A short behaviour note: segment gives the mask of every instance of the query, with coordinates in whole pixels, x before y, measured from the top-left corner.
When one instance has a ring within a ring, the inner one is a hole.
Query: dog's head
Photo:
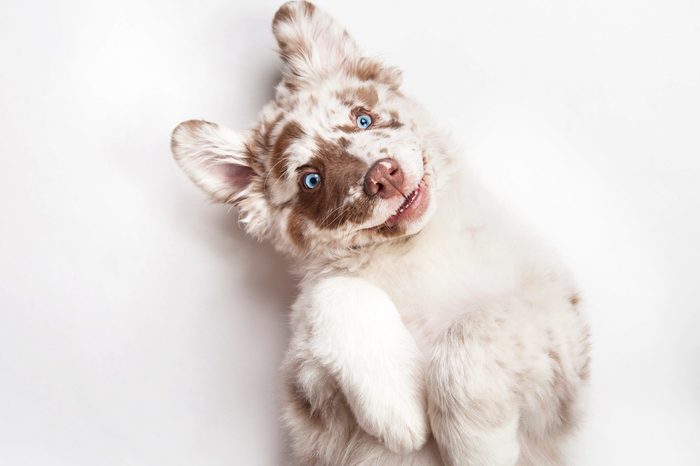
[[[288,2],[279,9],[273,20],[273,29],[283,61],[283,77],[273,101],[264,108],[258,126],[246,132],[238,132],[201,120],[186,121],[174,129],[172,147],[175,158],[189,176],[215,200],[237,205],[242,223],[251,235],[272,239],[279,248],[297,255],[304,255],[355,248],[416,234],[425,226],[435,209],[436,199],[434,195],[437,161],[441,157],[438,140],[429,129],[430,123],[419,106],[401,93],[399,71],[372,58],[363,57],[355,43],[342,26],[309,2]]]

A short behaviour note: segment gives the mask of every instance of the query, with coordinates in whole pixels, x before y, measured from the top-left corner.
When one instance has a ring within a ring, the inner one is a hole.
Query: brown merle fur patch
[[[291,212],[288,217],[287,224],[287,231],[293,243],[302,250],[308,248],[308,242],[304,231],[307,229],[307,224],[305,218],[301,215]]]
[[[371,58],[363,57],[356,61],[349,67],[348,72],[351,75],[362,81],[373,81],[388,85],[392,90],[397,90],[400,84],[400,72],[391,68],[385,67],[382,63]]]
[[[290,215],[298,215],[310,220],[320,229],[330,229],[337,228],[347,223],[360,224],[370,218],[374,205],[374,200],[361,193],[356,200],[348,201],[348,193],[353,186],[361,186],[361,182],[368,167],[365,162],[347,152],[342,143],[331,142],[317,138],[315,154],[305,166],[321,173],[322,181],[316,189],[310,190],[300,187],[296,202]]]
[[[369,85],[343,90],[336,93],[336,97],[346,106],[351,107],[361,104],[368,108],[374,107],[378,101],[378,94],[375,88]]]
[[[270,153],[270,171],[275,178],[281,178],[286,174],[288,167],[287,149],[296,141],[303,137],[305,133],[299,124],[292,120],[285,125],[277,139]]]
[[[251,154],[257,155],[252,158],[252,162],[251,167],[259,174],[263,174],[265,171],[263,164],[263,154],[271,154],[273,147],[272,134],[279,123],[284,117],[284,113],[279,111],[273,118],[264,121],[256,128],[252,132],[252,138],[248,145],[248,149]]]

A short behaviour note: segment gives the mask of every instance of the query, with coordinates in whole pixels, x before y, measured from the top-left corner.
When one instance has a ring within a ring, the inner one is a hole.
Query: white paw
[[[419,450],[425,445],[429,434],[429,422],[424,406],[416,405],[410,407],[395,405],[391,407],[385,406],[380,416],[372,421],[373,426],[368,426],[367,431],[376,437],[391,451],[398,454],[405,454]]]

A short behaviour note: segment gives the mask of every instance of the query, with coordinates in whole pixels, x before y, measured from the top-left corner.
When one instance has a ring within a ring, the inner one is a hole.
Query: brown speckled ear
[[[171,140],[171,147],[175,159],[191,179],[216,201],[221,202],[234,202],[247,189],[256,174],[251,167],[251,156],[248,150],[244,135],[203,120],[190,120],[182,123],[174,130]]]
[[[385,65],[375,58],[363,57],[354,40],[342,26],[326,13],[315,7],[312,3],[303,1],[292,1],[282,5],[274,16],[272,30],[277,40],[279,53],[284,63],[283,72],[288,86],[295,87],[315,79],[325,77],[333,73],[342,72],[364,81],[374,81],[383,82],[397,89],[401,82],[399,70]]]
[[[286,78],[297,78],[305,80],[321,77],[339,69],[348,66],[360,57],[358,48],[354,41],[342,26],[326,13],[315,7],[312,3],[301,1],[292,1],[282,5],[274,16],[272,27],[273,32],[277,40],[280,55],[284,62],[284,73]]]
[[[250,132],[239,132],[202,120],[190,120],[182,123],[173,131],[171,142],[172,151],[175,159],[192,181],[201,188],[215,201],[238,205],[240,220],[249,234],[262,238],[268,231],[270,218],[269,205],[263,191],[263,175],[260,171],[260,166],[250,149]]]

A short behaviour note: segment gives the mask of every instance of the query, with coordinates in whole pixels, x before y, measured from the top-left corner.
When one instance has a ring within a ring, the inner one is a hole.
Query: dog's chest
[[[435,338],[454,320],[473,309],[481,303],[510,292],[517,286],[517,272],[515,264],[494,259],[490,254],[466,242],[453,246],[443,244],[380,261],[373,267],[369,278],[388,293],[407,327],[423,350],[428,354]]]

